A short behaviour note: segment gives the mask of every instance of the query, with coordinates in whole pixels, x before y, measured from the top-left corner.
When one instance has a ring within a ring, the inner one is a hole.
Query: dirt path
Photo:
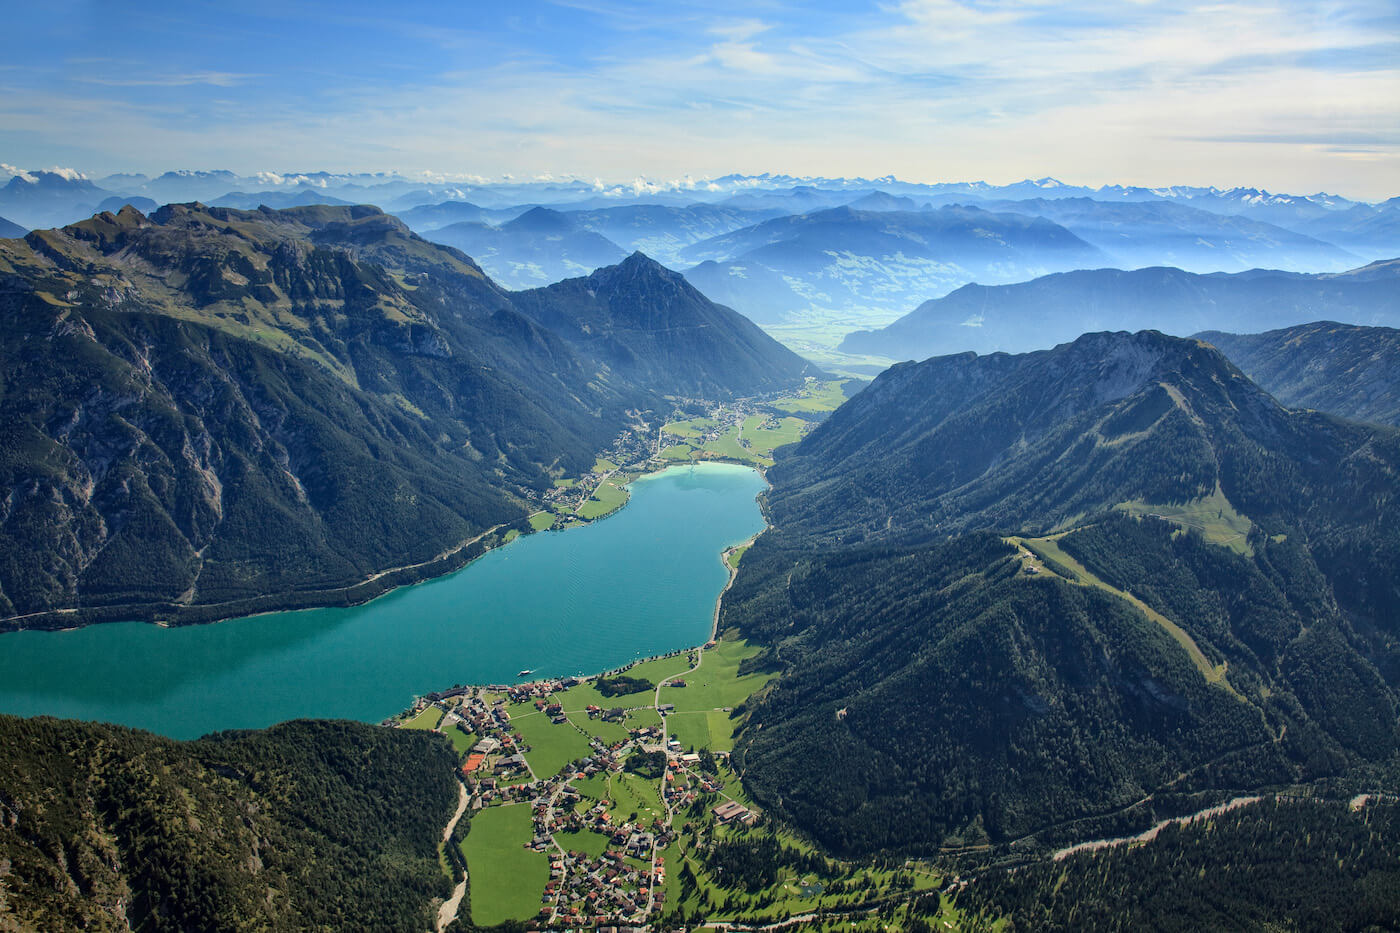
[[[1143,832],[1133,836],[1091,841],[1061,849],[1053,853],[1052,860],[1058,861],[1079,852],[1094,851],[1134,843],[1149,842],[1155,839],[1162,829],[1171,824],[1185,825],[1202,820],[1207,820],[1233,810],[1256,803],[1264,798],[1258,796],[1234,798],[1227,803],[1203,810],[1191,815],[1163,820]]]
[[[464,873],[462,880],[457,884],[451,897],[440,906],[435,930],[440,933],[455,919],[467,887],[467,879]],[[464,785],[459,783],[459,800],[457,810],[445,829],[443,835],[443,844],[447,845],[456,826],[468,808],[469,796]]]

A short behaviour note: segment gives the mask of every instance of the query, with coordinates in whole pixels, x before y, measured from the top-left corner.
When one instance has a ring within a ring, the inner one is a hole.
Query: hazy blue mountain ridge
[[[1045,348],[1092,330],[1154,328],[1182,336],[1207,329],[1248,333],[1324,319],[1336,319],[1360,325],[1393,326],[1400,324],[1400,263],[1390,260],[1335,274],[1308,274],[1261,270],[1230,274],[1195,274],[1172,268],[1080,270],[1004,286],[969,285],[927,302],[881,330],[852,332],[839,345],[844,352],[877,354],[897,358],[917,358],[960,352],[1022,352]]]

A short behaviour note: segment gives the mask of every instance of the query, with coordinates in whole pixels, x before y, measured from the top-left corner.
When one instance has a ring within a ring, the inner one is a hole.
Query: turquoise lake
[[[323,717],[378,721],[411,704],[417,695],[463,683],[512,682],[520,669],[531,668],[541,676],[599,672],[633,660],[701,643],[709,637],[715,602],[729,576],[720,551],[763,530],[756,498],[766,485],[757,471],[725,463],[673,467],[633,482],[630,502],[616,514],[582,528],[524,536],[447,576],[392,592],[360,607],[268,614],[212,624],[168,629],[145,623],[109,623],[67,632],[23,632],[0,635],[0,712],[110,721],[185,739],[227,728],[255,728],[292,718]]]

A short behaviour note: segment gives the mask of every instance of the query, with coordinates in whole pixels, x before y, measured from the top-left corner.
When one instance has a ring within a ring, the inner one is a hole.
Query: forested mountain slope
[[[22,930],[92,930],[365,929],[419,931],[431,928],[435,903],[449,894],[451,885],[439,867],[437,847],[459,798],[449,743],[429,733],[344,722],[291,722],[262,732],[222,733],[192,742],[178,742],[119,726],[0,716],[0,866],[0,928]]]
[[[1231,334],[1206,330],[1195,336],[1220,348],[1239,368],[1288,407],[1311,408],[1357,420],[1400,425],[1400,331],[1392,327],[1366,327],[1322,321],[1256,334]]]
[[[1184,825],[1170,824],[1148,843],[1078,854],[1013,871],[985,872],[955,894],[959,909],[1017,929],[1142,931],[1251,930],[1274,928],[1358,930],[1394,928],[1400,920],[1400,803],[1374,800],[1363,805],[1302,799],[1265,801]]]
[[[759,394],[790,386],[809,375],[821,375],[816,368],[774,340],[744,316],[710,301],[681,276],[637,252],[621,263],[578,278],[513,296],[516,306],[540,324],[565,339],[580,355],[626,378],[665,394],[710,399]]]
[[[721,618],[771,645],[769,660],[784,670],[774,689],[755,701],[739,752],[751,791],[839,851],[920,850],[1029,837],[1048,845],[1133,826],[1243,790],[1395,773],[1400,675],[1400,578],[1381,556],[1394,551],[1400,431],[1283,409],[1206,344],[1150,333],[1089,335],[1055,350],[1022,356],[950,357],[897,366],[843,406],[770,472],[773,530],[748,551]]]
[[[800,382],[796,358],[764,336],[719,326],[711,305],[672,294],[653,296],[652,314],[667,317],[667,329],[614,329],[605,353],[593,353],[551,294],[531,296],[528,316],[464,254],[419,239],[396,219],[370,207],[315,207],[247,212],[193,204],[166,206],[148,218],[133,209],[0,243],[0,614],[14,625],[69,625],[107,618],[199,619],[345,598],[342,590],[392,568],[426,562],[491,528],[524,517],[527,502],[561,473],[587,470],[599,451],[678,386],[648,383],[652,377],[733,357],[747,361],[749,374],[731,386],[723,369],[694,389],[736,394]],[[693,328],[703,329],[708,358],[690,361]],[[560,335],[536,322],[546,317],[567,332]]]

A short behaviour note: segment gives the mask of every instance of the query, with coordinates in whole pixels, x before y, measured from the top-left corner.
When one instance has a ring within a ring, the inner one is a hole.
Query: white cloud
[[[755,19],[744,19],[710,27],[707,31],[710,35],[718,36],[729,42],[738,43],[745,42],[772,28],[771,25]]]
[[[111,87],[183,87],[197,85],[206,85],[225,88],[232,88],[265,75],[214,71],[202,71],[189,73],[114,77],[102,75],[92,76],[78,76],[74,79],[84,83]]]
[[[1400,41],[1394,27],[1368,27],[1358,3],[1272,0],[1182,4],[1088,0],[1066,4],[1006,0],[963,4],[942,0],[910,0],[839,20],[762,5],[763,20],[702,14],[658,37],[656,24],[594,36],[588,53],[552,56],[534,47],[390,87],[341,82],[330,97],[254,96],[252,85],[229,95],[236,103],[192,121],[184,108],[0,88],[0,122],[8,137],[49,141],[67,153],[101,139],[101,158],[151,166],[168,157],[202,164],[368,166],[413,170],[428,183],[480,184],[490,177],[576,172],[601,192],[683,184],[687,171],[699,177],[776,169],[796,175],[896,175],[915,180],[1013,180],[1050,174],[1072,183],[1257,185],[1285,191],[1328,189],[1355,196],[1390,196],[1400,174],[1400,59],[1373,50]],[[35,147],[9,156],[37,163]]]

